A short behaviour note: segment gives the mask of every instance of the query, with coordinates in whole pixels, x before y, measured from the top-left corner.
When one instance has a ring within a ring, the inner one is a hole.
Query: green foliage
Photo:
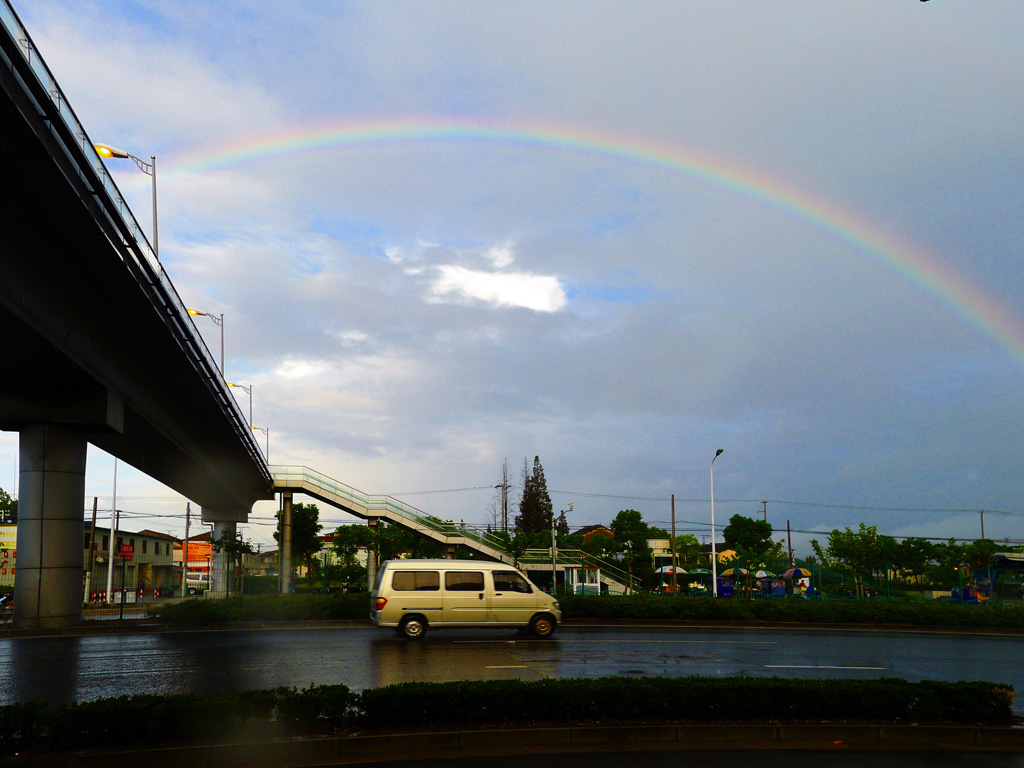
[[[732,516],[729,523],[722,532],[725,540],[734,546],[741,566],[750,569],[775,567],[774,558],[780,551],[771,538],[772,532],[771,524],[763,520],[757,520],[737,514]]]
[[[643,584],[650,586],[654,583],[652,562],[653,552],[646,542],[651,537],[651,528],[644,522],[640,511],[628,509],[619,511],[609,526],[615,536],[615,541],[621,548],[625,562],[633,574]]]
[[[768,716],[772,721],[873,720],[924,723],[948,722],[1009,724],[1012,689],[992,683],[912,683],[897,679],[853,680],[811,680],[741,677],[612,677],[591,679],[500,680],[439,683],[407,683],[364,691],[360,696],[363,724],[383,728],[470,727],[543,723],[573,723],[608,720],[622,721],[653,720],[710,722],[717,721],[763,721]]]
[[[702,546],[700,541],[694,534],[683,534],[676,537],[675,543],[678,561],[682,567],[689,570],[695,567],[710,567],[709,558],[702,556]]]
[[[320,553],[322,542],[319,537],[323,526],[319,522],[319,511],[317,505],[313,504],[295,503],[292,507],[292,552],[293,562],[301,563],[309,567],[311,559]],[[281,543],[280,525],[274,533],[275,542]],[[281,520],[282,513],[278,511],[277,516]]]
[[[16,524],[18,517],[18,500],[12,498],[7,492],[0,488],[0,523],[7,524]]]
[[[0,755],[119,747],[124,750],[154,744],[262,740],[338,732],[346,727],[408,730],[447,726],[466,727],[618,721],[763,722],[767,717],[776,722],[864,721],[1004,725],[1012,723],[1013,687],[987,682],[909,682],[901,679],[845,680],[811,680],[749,677],[611,677],[588,679],[502,680],[399,684],[355,693],[343,685],[315,686],[302,690],[286,688],[201,695],[127,696],[52,707],[38,703],[0,706]]]
[[[1012,602],[978,605],[964,605],[934,600],[915,602],[879,599],[862,600],[854,599],[803,600],[799,599],[722,599],[668,595],[593,596],[593,595],[558,595],[564,619],[592,618],[598,619],[645,620],[726,621],[789,622],[807,624],[857,624],[947,627],[1024,628],[1024,604]]]

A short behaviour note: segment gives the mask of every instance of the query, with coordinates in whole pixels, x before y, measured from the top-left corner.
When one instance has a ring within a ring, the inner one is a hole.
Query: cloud
[[[639,505],[651,520],[664,519],[669,494],[691,499],[684,514],[706,518],[707,462],[719,446],[727,451],[715,466],[724,514],[758,512],[747,498],[883,506],[1020,510],[1024,403],[1020,365],[1001,346],[885,260],[787,208],[786,190],[799,190],[814,211],[830,208],[882,231],[941,264],[966,285],[980,284],[1024,317],[1024,275],[1019,259],[1024,67],[1014,33],[1024,21],[1024,6],[979,9],[866,1],[852,8],[779,3],[759,9],[718,4],[599,5],[583,2],[344,4],[216,3],[198,0],[167,4],[50,0],[25,6],[25,21],[80,119],[94,137],[160,157],[161,257],[185,303],[225,315],[226,374],[253,387],[254,418],[271,429],[274,460],[303,463],[371,492],[492,486],[502,458],[541,455],[551,488],[580,492],[571,524],[608,521],[621,507]],[[768,516],[804,527],[874,522],[953,533],[970,518],[825,510],[771,503]],[[473,121],[508,133],[424,139],[402,133],[403,126],[434,118]],[[430,512],[479,522],[490,496],[465,493],[419,497]],[[149,223],[149,179],[130,167],[116,175],[142,225]],[[267,158],[247,154],[213,171],[202,162],[272,136],[288,150]],[[357,125],[381,126],[361,140],[321,145],[308,138]],[[670,158],[706,157],[711,178],[689,173]],[[768,200],[744,195],[745,175],[766,181]],[[219,337],[212,323],[198,323],[216,357]],[[562,138],[556,146],[530,140],[531,129]],[[997,536],[1015,520],[992,516]]]
[[[453,265],[446,265],[435,268],[440,274],[432,283],[433,300],[438,302],[461,298],[481,301],[496,307],[521,307],[540,312],[554,312],[563,308],[567,302],[565,292],[557,277],[519,273],[488,273],[476,271]]]

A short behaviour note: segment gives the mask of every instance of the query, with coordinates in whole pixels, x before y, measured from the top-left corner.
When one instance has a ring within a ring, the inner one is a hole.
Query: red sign
[[[128,561],[133,561],[133,545],[127,544],[121,544],[120,547],[120,555],[123,560]]]

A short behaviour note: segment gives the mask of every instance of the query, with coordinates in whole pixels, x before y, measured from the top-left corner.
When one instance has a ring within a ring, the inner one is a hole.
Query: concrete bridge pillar
[[[83,516],[87,444],[84,433],[72,428],[53,424],[32,424],[20,428],[20,487],[17,532],[18,547],[15,578],[14,626],[18,628],[60,628],[80,623],[83,597]]]
[[[372,590],[375,582],[377,570],[379,565],[377,555],[372,548],[367,548],[367,587],[368,591]],[[376,518],[367,518],[367,524],[370,529],[371,535],[377,534],[379,530],[379,520]]]
[[[292,531],[293,495],[291,491],[282,492],[282,502],[280,522],[280,578],[281,592],[285,594],[292,592],[293,565],[292,552]]]
[[[446,552],[446,559],[456,559],[457,544],[445,544]]]
[[[234,585],[232,556],[224,550],[218,551],[214,549],[212,553],[211,565],[210,588],[211,592],[223,596],[227,594],[234,594]],[[233,521],[214,521],[213,537],[215,542],[225,537],[234,538],[237,533],[237,523]]]

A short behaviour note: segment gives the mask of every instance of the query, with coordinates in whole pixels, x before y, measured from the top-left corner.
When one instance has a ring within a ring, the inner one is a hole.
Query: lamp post
[[[152,217],[153,247],[154,255],[158,255],[157,197],[156,162],[155,155],[151,155],[149,163],[125,151],[103,144],[95,144],[94,149],[100,157],[107,159],[113,158],[118,159],[131,159],[143,173],[152,176]]]
[[[219,316],[207,312],[192,308],[188,308],[187,311],[190,316],[205,316],[212,320],[217,325],[220,327],[220,370],[222,377],[224,374],[224,316],[222,312]]]
[[[238,388],[243,390],[249,397],[249,425],[252,426],[252,389],[253,385],[247,385],[230,382],[225,382],[229,388]]]
[[[269,465],[269,435],[270,431],[269,428],[265,428],[256,426],[251,426],[250,428],[255,431],[263,432],[266,436],[266,460]]]
[[[717,559],[715,518],[714,507],[714,462],[724,451],[724,449],[718,449],[711,463],[710,475],[711,481],[711,528],[712,550],[712,558],[713,593],[714,597],[718,597],[717,576]]]

